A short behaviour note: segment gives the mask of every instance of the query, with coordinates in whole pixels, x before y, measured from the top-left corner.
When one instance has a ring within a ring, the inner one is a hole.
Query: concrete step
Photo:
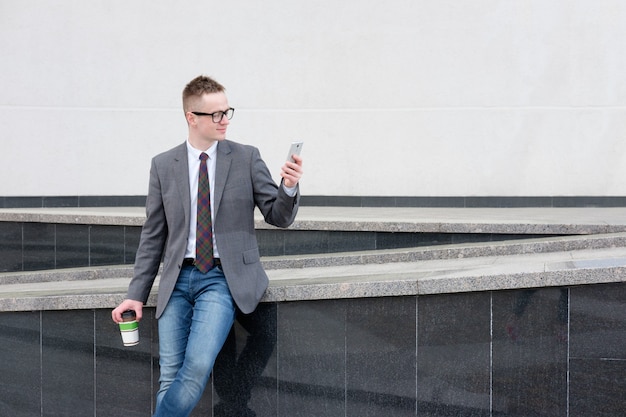
[[[601,249],[617,247],[626,247],[626,233],[612,233],[610,234],[570,236],[465,244],[458,244],[411,248],[319,254],[264,257],[262,261],[266,270],[281,270],[339,266],[399,263],[495,256],[521,255],[541,253],[562,252],[591,249]],[[62,281],[86,281],[103,279],[132,278],[133,265],[90,267],[35,271],[0,273],[0,285],[38,283]]]

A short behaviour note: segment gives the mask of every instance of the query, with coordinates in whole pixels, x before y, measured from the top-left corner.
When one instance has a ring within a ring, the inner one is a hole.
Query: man
[[[160,384],[154,417],[176,417],[189,415],[201,397],[218,354],[233,324],[236,308],[245,314],[254,311],[268,284],[268,278],[261,265],[254,227],[254,209],[258,208],[268,223],[280,227],[287,227],[294,221],[299,201],[298,183],[302,173],[302,159],[296,155],[282,166],[280,187],[276,185],[257,148],[226,140],[226,131],[235,110],[229,106],[224,87],[209,77],[199,76],[190,82],[183,91],[183,106],[188,126],[188,141],[152,159],[149,189],[146,205],[146,218],[136,256],[133,278],[130,282],[127,297],[112,313],[113,321],[120,323],[123,311],[134,310],[139,321],[142,316],[142,306],[147,300],[161,262],[163,266],[159,287],[156,314],[158,320],[160,359]]]

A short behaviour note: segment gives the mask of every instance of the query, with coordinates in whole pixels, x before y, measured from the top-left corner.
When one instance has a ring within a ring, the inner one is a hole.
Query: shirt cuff
[[[282,185],[283,189],[285,192],[289,197],[293,197],[296,195],[297,191],[297,185],[293,187],[288,187],[283,184]]]

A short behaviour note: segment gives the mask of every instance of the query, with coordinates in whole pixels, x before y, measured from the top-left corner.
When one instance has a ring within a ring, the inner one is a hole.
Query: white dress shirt
[[[198,182],[200,166],[200,156],[202,151],[195,149],[187,140],[188,163],[191,204],[188,242],[185,254],[185,258],[195,258],[196,254],[196,234],[197,212]],[[214,194],[216,159],[216,155],[218,142],[216,142],[205,152],[208,156],[207,163],[207,168],[210,185],[211,213],[211,218],[214,219]],[[214,258],[219,258],[219,254],[213,228],[213,252]]]

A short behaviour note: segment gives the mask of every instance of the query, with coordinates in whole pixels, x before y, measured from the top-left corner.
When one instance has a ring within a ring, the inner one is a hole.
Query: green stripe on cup
[[[121,331],[129,331],[136,330],[138,327],[138,322],[136,321],[132,322],[125,322],[119,323],[119,327]]]

